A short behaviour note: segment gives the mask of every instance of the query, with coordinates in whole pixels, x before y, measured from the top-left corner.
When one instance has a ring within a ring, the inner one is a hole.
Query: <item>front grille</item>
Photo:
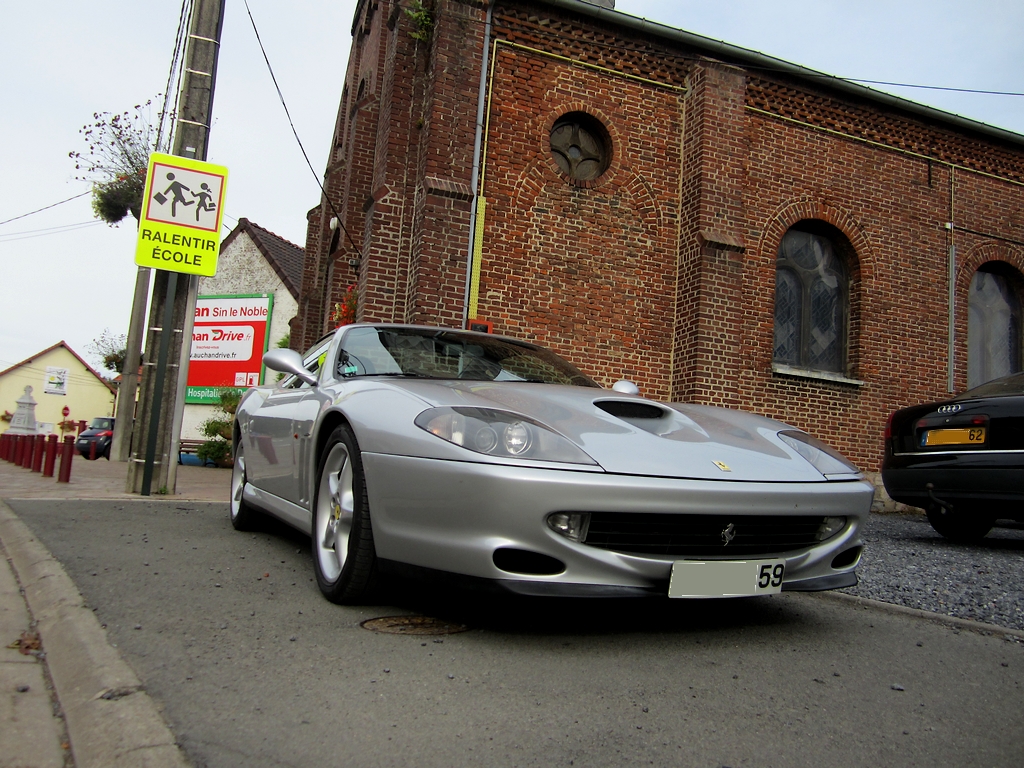
[[[594,512],[591,516],[584,543],[590,546],[625,553],[679,557],[740,557],[778,554],[809,547],[818,543],[817,534],[825,518],[802,516],[695,515],[643,513]]]

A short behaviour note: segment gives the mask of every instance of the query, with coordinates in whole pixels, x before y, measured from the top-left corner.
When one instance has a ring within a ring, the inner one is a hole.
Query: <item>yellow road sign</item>
[[[220,246],[220,233],[228,171],[226,167],[161,153],[152,153],[149,160],[135,261],[138,265],[170,271],[207,276],[215,276]]]

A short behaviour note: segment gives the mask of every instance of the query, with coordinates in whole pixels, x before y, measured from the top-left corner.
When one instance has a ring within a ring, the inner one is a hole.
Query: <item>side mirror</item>
[[[311,385],[315,385],[318,378],[304,367],[302,356],[294,350],[288,349],[274,349],[264,354],[263,363],[269,368],[276,371],[296,376],[303,381]]]
[[[640,395],[640,389],[636,384],[628,380],[621,380],[612,385],[612,390],[623,394]]]

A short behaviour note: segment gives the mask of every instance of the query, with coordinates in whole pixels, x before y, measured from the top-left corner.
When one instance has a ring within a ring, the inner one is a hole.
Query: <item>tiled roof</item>
[[[304,249],[277,235],[255,224],[243,217],[239,219],[236,226],[223,242],[222,249],[226,248],[242,230],[246,232],[269,263],[282,280],[293,297],[298,300],[304,261]]]

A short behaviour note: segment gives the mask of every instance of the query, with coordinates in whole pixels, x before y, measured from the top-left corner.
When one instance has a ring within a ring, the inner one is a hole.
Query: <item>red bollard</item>
[[[32,456],[34,444],[34,436],[30,435],[25,435],[25,444],[22,462],[22,466],[27,469],[31,469]]]
[[[22,466],[27,469],[31,469],[32,459],[34,444],[34,436],[30,435],[25,435],[25,444],[22,462]]]
[[[61,453],[61,458],[58,478],[58,482],[62,482],[66,483],[70,481],[71,467],[74,450],[74,437],[69,435],[64,437]]]
[[[10,440],[12,436],[9,432],[4,432],[0,437],[0,460],[9,461],[10,451],[9,453],[10,444]]]
[[[19,454],[17,464],[23,468],[30,466],[30,446],[31,437],[27,435],[19,435]]]
[[[46,442],[44,466],[42,475],[43,477],[52,478],[54,475],[54,470],[58,446],[58,439],[56,434],[50,434]]]
[[[20,466],[21,450],[21,435],[14,435],[12,443],[11,462],[17,466]]]
[[[97,456],[97,441],[93,440],[90,444],[89,455],[89,460],[96,460]]]
[[[45,440],[45,435],[37,434],[33,441],[33,448],[31,466],[31,472],[41,472]]]

